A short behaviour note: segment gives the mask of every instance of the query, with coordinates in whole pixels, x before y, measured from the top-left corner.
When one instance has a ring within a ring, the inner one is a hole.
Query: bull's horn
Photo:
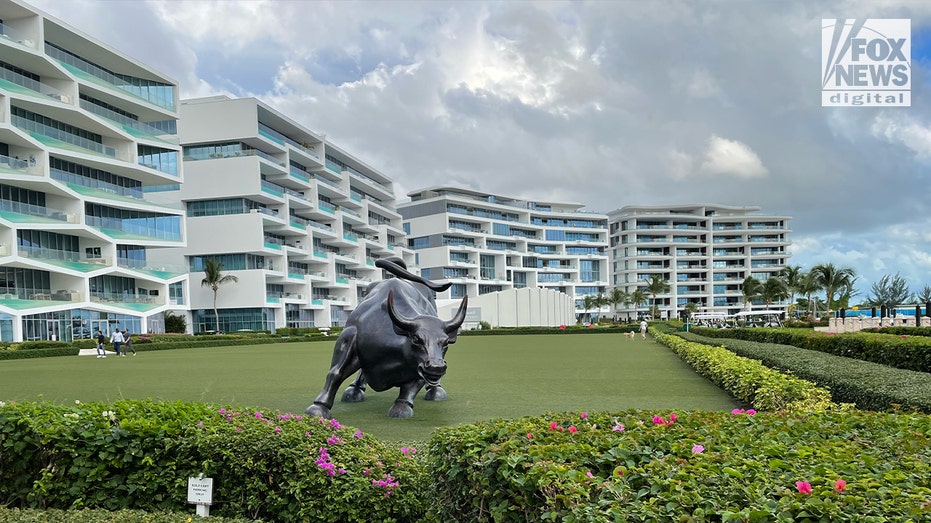
[[[394,307],[394,296],[393,291],[389,291],[387,299],[387,311],[393,323],[398,327],[408,332],[412,332],[416,330],[416,326],[413,320],[404,317],[397,313]]]
[[[448,334],[452,334],[456,332],[464,321],[466,316],[466,312],[468,301],[468,297],[466,294],[462,300],[456,314],[450,321],[446,323],[445,332]]]

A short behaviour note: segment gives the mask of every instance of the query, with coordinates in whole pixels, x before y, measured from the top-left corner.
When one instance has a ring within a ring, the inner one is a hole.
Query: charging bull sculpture
[[[374,264],[398,277],[370,284],[365,297],[347,319],[346,325],[336,342],[330,368],[323,389],[306,411],[308,415],[329,418],[336,392],[345,379],[357,371],[359,375],[343,394],[342,402],[363,402],[366,383],[378,392],[399,386],[399,394],[388,413],[388,417],[405,418],[413,416],[413,401],[418,392],[427,385],[426,400],[443,401],[448,397],[439,382],[447,370],[445,355],[449,345],[455,342],[467,308],[467,298],[463,299],[455,316],[448,322],[438,318],[433,292],[446,290],[452,284],[433,282],[408,272],[401,258],[378,259]]]

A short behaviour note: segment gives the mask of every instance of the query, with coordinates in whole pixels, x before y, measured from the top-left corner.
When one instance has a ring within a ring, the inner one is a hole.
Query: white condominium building
[[[438,300],[471,297],[504,290],[531,287],[540,287],[564,293],[574,298],[578,315],[584,313],[583,298],[605,293],[608,286],[607,215],[582,211],[583,204],[531,201],[459,188],[441,186],[422,189],[407,194],[412,200],[398,205],[409,238],[409,244],[417,253],[422,276],[432,279],[446,279],[454,282],[450,289],[437,295]]]
[[[176,132],[178,87],[174,80],[69,27],[64,23],[15,0],[0,0],[0,340],[7,342],[27,340],[69,340],[89,337],[99,329],[107,332],[118,326],[136,333],[162,329],[163,312],[182,303],[187,283],[187,273],[150,262],[153,251],[184,245],[184,224],[181,206],[165,206],[146,198],[146,188],[181,183],[180,148]]]
[[[613,260],[612,285],[630,293],[640,287],[645,293],[644,284],[654,275],[659,275],[669,286],[669,292],[657,295],[657,305],[663,317],[677,317],[689,302],[695,303],[700,311],[735,313],[750,307],[759,309],[765,306],[745,304],[742,283],[748,275],[763,281],[779,273],[786,265],[789,255],[789,216],[759,215],[759,207],[736,207],[717,205],[696,204],[671,206],[626,206],[609,213],[611,246]],[[653,301],[648,292],[648,302],[638,307],[628,304],[621,314],[636,317],[637,311],[646,312]],[[788,303],[772,303],[766,308],[786,310]]]
[[[407,249],[400,216],[395,208],[393,181],[346,151],[256,99],[234,99],[218,96],[183,101],[180,110],[185,182],[172,197],[183,201],[186,210],[188,242],[182,257],[191,277],[191,326],[194,332],[216,329],[211,288],[200,285],[207,259],[223,262],[222,273],[235,276],[239,281],[222,285],[217,294],[220,331],[229,332],[243,329],[272,330],[283,327],[326,327],[343,324],[371,282],[382,279],[382,270],[374,266],[377,258],[400,256],[414,273],[414,252]]]

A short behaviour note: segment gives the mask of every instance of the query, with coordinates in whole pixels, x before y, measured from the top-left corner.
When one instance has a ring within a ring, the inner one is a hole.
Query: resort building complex
[[[219,96],[183,101],[180,110],[185,182],[164,196],[182,202],[187,214],[187,247],[164,253],[166,262],[183,263],[191,279],[190,307],[193,331],[275,330],[282,327],[326,327],[342,324],[363,295],[369,283],[382,279],[382,270],[374,266],[377,258],[399,256],[414,270],[414,253],[406,248],[400,215],[395,209],[393,181],[355,157],[254,98],[236,99]],[[214,291],[200,284],[209,259],[222,263],[222,273],[237,277],[237,282],[219,289],[219,327],[213,314]]]
[[[445,186],[422,188],[398,204],[393,181],[349,152],[259,100],[218,96],[181,101],[177,82],[17,0],[0,0],[0,341],[81,339],[118,328],[136,333],[163,332],[167,312],[186,317],[189,332],[340,326],[363,297],[369,284],[386,276],[374,263],[378,258],[400,257],[412,272],[433,280],[449,280],[452,286],[436,295],[441,316],[466,296],[471,297],[465,325],[559,325],[583,318],[585,312],[631,319],[646,311],[645,303],[595,307],[587,297],[608,296],[615,287],[631,294],[656,275],[670,287],[655,297],[662,316],[675,318],[693,302],[698,310],[732,313],[748,308],[741,287],[746,276],[767,280],[787,265],[788,217],[759,215],[759,208],[696,204],[664,207],[626,206],[606,214],[585,211],[583,204],[532,200]],[[205,268],[236,278],[216,291],[205,284]],[[785,302],[766,306],[785,310]]]
[[[167,206],[146,199],[146,188],[182,183],[180,147],[176,131],[179,88],[175,81],[17,1],[0,1],[0,341],[88,339],[98,328],[106,332],[117,326],[136,333],[160,328],[164,311],[184,304],[188,274],[151,265],[150,257],[154,251],[184,245],[184,213],[179,205]]]
[[[417,251],[422,277],[451,280],[453,286],[437,295],[438,300],[472,297],[505,290],[538,287],[564,293],[571,297],[578,312],[584,312],[583,297],[606,293],[609,285],[607,215],[582,211],[582,204],[524,200],[454,187],[431,187],[408,193],[411,201],[399,204],[398,209],[403,217],[410,247]]]
[[[699,311],[734,313],[751,308],[744,300],[743,283],[747,276],[763,281],[778,274],[786,266],[789,255],[789,217],[759,214],[760,208],[697,204],[673,206],[626,206],[609,213],[612,259],[612,286],[631,293],[655,275],[667,282],[670,290],[655,296],[661,316],[675,318],[691,303],[695,303]],[[652,306],[652,295],[648,304],[629,304],[620,311],[633,317],[648,310],[644,305]],[[785,310],[788,303],[759,304],[752,307]]]

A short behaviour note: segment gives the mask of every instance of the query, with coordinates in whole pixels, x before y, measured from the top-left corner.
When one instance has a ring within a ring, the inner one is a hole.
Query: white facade
[[[254,98],[236,99],[220,96],[182,101],[180,133],[184,150],[185,182],[172,197],[182,200],[187,212],[188,245],[183,252],[183,262],[191,272],[191,326],[195,332],[215,329],[212,289],[201,286],[204,261],[212,257],[224,264],[222,272],[236,277],[239,282],[222,285],[217,295],[221,331],[342,325],[370,283],[382,279],[382,271],[373,265],[378,258],[400,256],[414,273],[414,253],[406,248],[400,215],[395,209],[393,181],[350,154]]]
[[[98,329],[127,328],[136,333],[163,329],[163,313],[180,305],[187,288],[187,273],[150,262],[155,251],[185,244],[183,213],[179,206],[164,206],[144,196],[151,187],[182,183],[180,148],[176,132],[178,83],[64,24],[16,0],[0,0],[0,238],[0,338],[4,341],[39,340],[69,340],[89,337]]]
[[[759,214],[760,208],[697,204],[672,206],[626,206],[609,213],[612,259],[612,285],[630,293],[653,275],[660,275],[670,286],[669,292],[657,296],[657,304],[663,316],[676,318],[690,301],[696,303],[701,311],[717,311],[731,314],[754,307],[744,303],[742,284],[748,275],[763,281],[778,274],[787,264],[789,240],[789,217]],[[648,311],[648,304],[637,309],[632,305],[619,309],[622,317]],[[788,302],[755,307],[786,310]]]
[[[574,302],[577,313],[583,314],[582,298],[606,293],[608,285],[607,215],[582,211],[582,204],[530,201],[453,187],[432,187],[409,193],[411,200],[397,206],[408,229],[409,244],[417,253],[422,275],[434,280],[451,280],[452,288],[437,295],[438,300],[457,300],[465,296],[474,297],[511,289],[540,287],[567,294]]]

